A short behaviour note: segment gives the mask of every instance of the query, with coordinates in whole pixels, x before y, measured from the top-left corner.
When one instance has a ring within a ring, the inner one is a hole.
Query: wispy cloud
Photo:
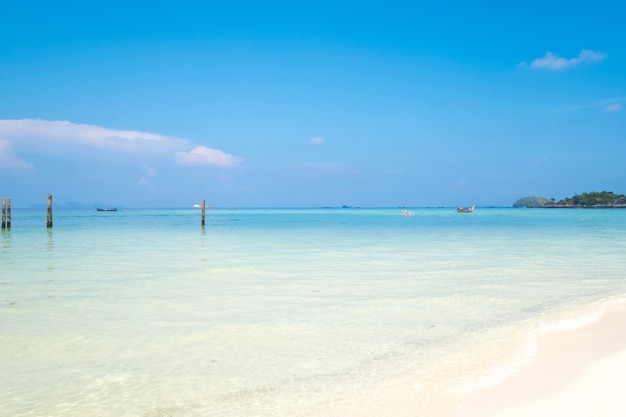
[[[616,112],[622,110],[623,106],[622,105],[618,103],[614,103],[605,107],[605,112]]]
[[[152,193],[156,192],[156,187],[152,182],[147,179],[143,177],[141,177],[138,183],[138,187],[142,189],[146,190]]]
[[[535,59],[529,64],[530,68],[540,70],[547,70],[552,71],[569,69],[569,68],[580,65],[593,63],[602,61],[607,58],[608,54],[591,50],[583,49],[577,57],[571,58],[565,58],[551,52],[547,52],[543,57]],[[526,66],[527,65],[524,61],[521,65]]]
[[[612,98],[600,100],[590,103],[578,105],[574,105],[567,107],[555,109],[541,109],[541,111],[550,114],[567,113],[581,111],[591,109],[597,109],[602,108],[606,112],[613,112],[620,111],[623,107],[620,102],[626,102],[626,97],[619,97],[617,98]]]
[[[325,139],[321,137],[313,137],[309,142],[310,144],[315,145],[321,145],[325,143]]]
[[[157,170],[156,168],[149,165],[144,164],[141,169],[142,173],[149,176],[153,176],[157,175]]]
[[[12,140],[21,140],[72,143],[95,147],[104,147],[115,148],[126,151],[152,149],[162,150],[182,145],[185,141],[181,139],[163,136],[158,134],[129,130],[120,130],[110,129],[94,125],[78,124],[67,121],[51,121],[36,119],[21,119],[19,120],[0,120],[0,138]]]
[[[535,166],[539,165],[543,165],[547,163],[548,162],[548,158],[546,157],[540,157],[540,158],[533,160],[530,161],[529,164]]]
[[[0,164],[7,166],[25,167],[30,164],[18,156],[20,150],[35,154],[58,154],[83,158],[85,148],[100,149],[108,149],[120,153],[145,155],[149,154],[167,156],[182,165],[214,165],[222,167],[232,167],[241,164],[241,159],[216,149],[194,145],[190,140],[153,133],[134,130],[117,130],[94,125],[73,123],[68,121],[51,121],[36,119],[21,119],[19,120],[0,120]]]

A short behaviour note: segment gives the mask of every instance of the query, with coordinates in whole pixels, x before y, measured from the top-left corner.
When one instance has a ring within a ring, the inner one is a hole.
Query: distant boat
[[[202,208],[202,205],[200,204],[195,204],[194,203],[193,208]],[[206,208],[209,208],[209,206],[207,205],[203,206]]]
[[[475,205],[470,206],[472,207],[467,208],[459,207],[457,210],[458,213],[470,213],[474,212],[475,208]]]
[[[117,211],[117,208],[100,208],[96,207],[97,212],[98,211],[107,212],[112,212]]]

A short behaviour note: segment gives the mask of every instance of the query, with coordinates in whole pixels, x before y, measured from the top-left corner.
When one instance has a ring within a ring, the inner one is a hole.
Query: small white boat
[[[458,213],[470,213],[474,212],[475,208],[475,205],[470,206],[472,207],[467,208],[459,207],[457,210]]]

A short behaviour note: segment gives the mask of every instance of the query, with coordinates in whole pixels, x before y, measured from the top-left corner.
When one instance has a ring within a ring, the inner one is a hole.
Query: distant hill
[[[513,205],[513,207],[527,207],[534,208],[539,207],[545,205],[549,203],[553,203],[553,201],[542,197],[530,196],[528,197],[524,197],[517,200]]]
[[[586,192],[580,195],[575,195],[571,197],[563,199],[557,202],[553,199],[548,199],[541,197],[524,197],[517,200],[513,205],[515,207],[543,208],[603,208],[601,207],[611,208],[615,207],[622,208],[626,208],[626,196],[622,194],[616,194],[612,192],[603,191],[601,192]]]

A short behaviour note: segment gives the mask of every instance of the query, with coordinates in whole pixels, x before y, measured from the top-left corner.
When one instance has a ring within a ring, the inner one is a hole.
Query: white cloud
[[[0,120],[0,139],[5,142],[0,149],[0,163],[4,166],[28,166],[29,164],[18,157],[16,152],[22,150],[35,154],[59,154],[81,158],[85,158],[84,148],[101,149],[109,149],[115,152],[145,155],[147,154],[168,156],[183,165],[215,165],[225,167],[239,166],[241,159],[219,150],[201,146],[193,147],[190,140],[133,130],[116,130],[94,125],[78,124],[67,121],[51,121],[35,119],[21,119],[19,120]],[[149,168],[145,174],[156,173],[156,168]]]
[[[242,159],[229,154],[217,149],[209,148],[205,146],[198,146],[187,152],[176,152],[176,162],[181,165],[193,166],[204,165],[215,165],[223,167],[231,167],[240,166]]]
[[[160,150],[169,149],[183,145],[187,141],[157,134],[130,130],[120,130],[110,129],[94,125],[78,124],[67,121],[51,121],[35,119],[21,119],[19,120],[0,120],[0,137],[4,138],[36,141],[57,142],[79,144],[95,147],[109,147],[127,151]]]
[[[607,112],[616,112],[622,110],[623,106],[620,104],[618,103],[614,103],[616,104],[613,104],[606,106],[604,110]]]
[[[28,163],[22,159],[17,156],[15,151],[13,148],[11,143],[7,140],[0,140],[0,168],[13,168],[26,169],[31,168],[31,164]]]
[[[325,139],[321,137],[315,137],[311,139],[309,143],[313,145],[320,145],[325,143]]]
[[[551,52],[546,52],[544,57],[535,59],[530,64],[531,69],[542,69],[554,71],[555,70],[563,70],[579,65],[599,62],[605,59],[608,55],[605,53],[583,49],[577,57],[567,59]],[[522,63],[522,65],[526,65],[526,63]]]

